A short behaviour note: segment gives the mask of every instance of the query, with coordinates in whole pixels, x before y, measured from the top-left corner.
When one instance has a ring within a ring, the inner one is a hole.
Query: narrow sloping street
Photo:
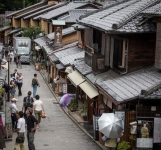
[[[24,81],[22,89],[22,96],[18,97],[17,90],[16,92],[16,96],[14,97],[18,98],[17,106],[20,111],[22,108],[23,97],[27,95],[27,92],[31,90],[32,91],[31,83],[34,73],[38,73],[38,79],[40,83],[40,87],[36,93],[40,95],[40,99],[43,101],[47,118],[42,120],[40,127],[36,132],[35,137],[35,142],[36,150],[74,150],[78,149],[83,150],[100,150],[101,148],[90,138],[72,121],[66,115],[59,106],[60,105],[52,102],[56,100],[48,88],[42,77],[38,71],[36,71],[33,65],[22,65],[22,69],[17,69],[19,73],[23,73]],[[11,141],[6,142],[6,150],[13,150],[16,136],[16,133],[13,133],[13,137]],[[10,73],[13,73],[13,71],[16,67],[15,63],[11,62],[13,63],[10,66]],[[27,145],[27,141],[25,141],[26,143],[26,147],[28,150]]]

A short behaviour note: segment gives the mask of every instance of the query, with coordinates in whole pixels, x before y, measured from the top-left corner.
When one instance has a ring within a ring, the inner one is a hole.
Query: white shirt
[[[21,129],[17,132],[21,133],[24,133],[25,131],[25,119],[23,118],[19,118],[18,121],[17,128]]]
[[[36,112],[37,111],[41,111],[42,109],[43,102],[41,100],[37,100],[33,102],[35,103],[33,104],[35,107]]]
[[[13,52],[9,52],[8,55],[10,55],[10,58],[13,58],[14,54],[13,56]]]
[[[18,78],[17,81],[19,83],[23,83],[23,76],[22,76]]]
[[[13,101],[10,105],[10,112],[12,113],[16,113],[14,112],[18,111],[18,109],[15,103]]]

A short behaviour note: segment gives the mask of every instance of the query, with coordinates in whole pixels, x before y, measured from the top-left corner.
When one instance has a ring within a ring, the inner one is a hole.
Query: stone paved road
[[[19,100],[17,103],[18,109],[21,110],[23,97],[26,96],[27,92],[30,90],[32,90],[31,85],[31,79],[33,78],[33,74],[36,73],[38,74],[38,79],[40,83],[41,87],[37,89],[39,90],[36,93],[40,95],[40,99],[43,101],[47,118],[42,120],[41,124],[40,125],[40,129],[37,130],[35,136],[35,142],[36,150],[92,150],[101,150],[101,148],[90,138],[74,123],[69,119],[59,106],[58,104],[53,104],[54,98],[54,97],[48,88],[48,87],[41,76],[38,71],[35,71],[35,69],[33,65],[24,65],[23,64],[22,69],[18,69],[18,73],[23,73],[24,79],[24,83],[22,88],[22,92],[23,96],[19,97],[17,96],[17,92],[15,97]],[[6,142],[6,146],[7,146],[6,150],[13,150],[16,133],[13,133],[13,140],[9,142]],[[15,69],[15,65],[12,61],[12,63],[10,66],[11,73]],[[26,147],[28,150],[27,145],[27,140],[26,143]]]

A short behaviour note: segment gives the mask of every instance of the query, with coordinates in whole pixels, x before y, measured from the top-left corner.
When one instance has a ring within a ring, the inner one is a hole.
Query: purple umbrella
[[[62,98],[61,96],[60,102],[59,102],[61,107],[63,107],[68,106],[70,102],[74,97],[74,95],[72,94],[65,94],[65,96],[64,94]]]

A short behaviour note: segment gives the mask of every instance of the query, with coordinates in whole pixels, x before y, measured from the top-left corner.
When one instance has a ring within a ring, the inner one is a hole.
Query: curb
[[[103,150],[106,150],[106,148],[99,143],[100,142],[95,141],[91,135],[84,129],[86,128],[84,128],[72,117],[71,116],[65,109],[66,108],[60,107],[64,112],[77,126],[89,137]],[[58,103],[59,103],[58,99],[56,95],[49,85],[48,82],[41,71],[39,71],[39,72],[43,78],[48,87],[55,98],[57,102]]]

